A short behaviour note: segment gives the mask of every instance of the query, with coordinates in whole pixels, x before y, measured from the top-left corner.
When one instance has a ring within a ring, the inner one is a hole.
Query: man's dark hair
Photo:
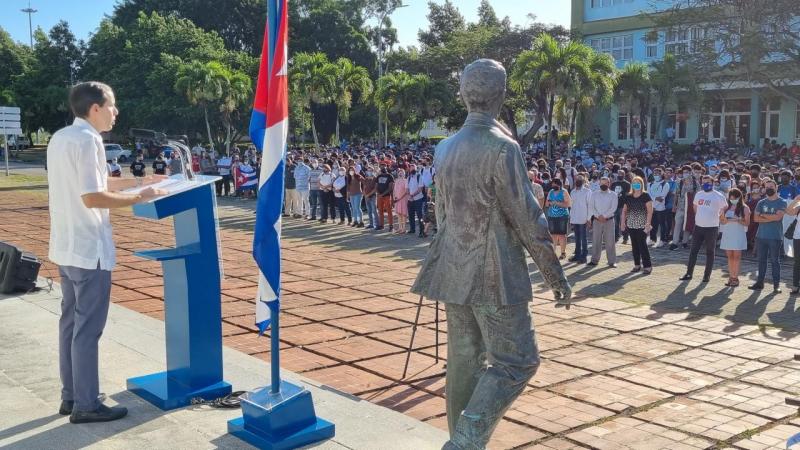
[[[69,102],[71,110],[76,117],[83,118],[87,117],[92,106],[96,104],[103,107],[107,101],[113,96],[113,91],[108,85],[99,82],[91,81],[76,84],[71,89],[69,95]]]

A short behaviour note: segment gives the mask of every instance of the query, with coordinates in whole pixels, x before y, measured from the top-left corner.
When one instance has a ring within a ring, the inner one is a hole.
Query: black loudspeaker
[[[28,292],[35,288],[38,275],[40,269],[41,263],[37,257],[31,253],[23,251],[8,243],[0,242],[0,293],[6,294],[18,291]]]

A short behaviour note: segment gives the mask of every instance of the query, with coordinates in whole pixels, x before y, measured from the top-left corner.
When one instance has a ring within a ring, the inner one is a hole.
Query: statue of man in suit
[[[446,304],[448,339],[448,361],[446,383],[447,411],[450,439],[443,449],[484,449],[500,419],[536,372],[540,362],[529,309],[532,291],[525,251],[532,256],[545,282],[561,305],[569,305],[571,290],[553,247],[545,216],[534,196],[519,145],[496,119],[504,100],[506,87],[506,70],[494,60],[481,59],[467,66],[461,77],[460,93],[469,113],[462,130],[438,144],[435,153],[438,231],[411,291]]]

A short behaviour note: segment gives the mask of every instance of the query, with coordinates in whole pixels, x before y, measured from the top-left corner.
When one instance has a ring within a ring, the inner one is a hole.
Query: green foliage
[[[617,78],[615,88],[615,101],[627,107],[628,114],[632,117],[638,116],[639,124],[645,124],[648,113],[652,88],[648,65],[641,63],[631,63],[626,65]],[[643,141],[646,135],[646,130],[644,126],[640,126],[640,139]]]

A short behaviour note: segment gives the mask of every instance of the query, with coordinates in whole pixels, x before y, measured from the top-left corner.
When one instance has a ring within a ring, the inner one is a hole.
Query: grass
[[[0,195],[6,195],[11,193],[16,194],[23,194],[32,200],[39,201],[48,201],[47,181],[47,177],[39,175],[19,174],[12,172],[9,176],[5,176],[0,170]]]

